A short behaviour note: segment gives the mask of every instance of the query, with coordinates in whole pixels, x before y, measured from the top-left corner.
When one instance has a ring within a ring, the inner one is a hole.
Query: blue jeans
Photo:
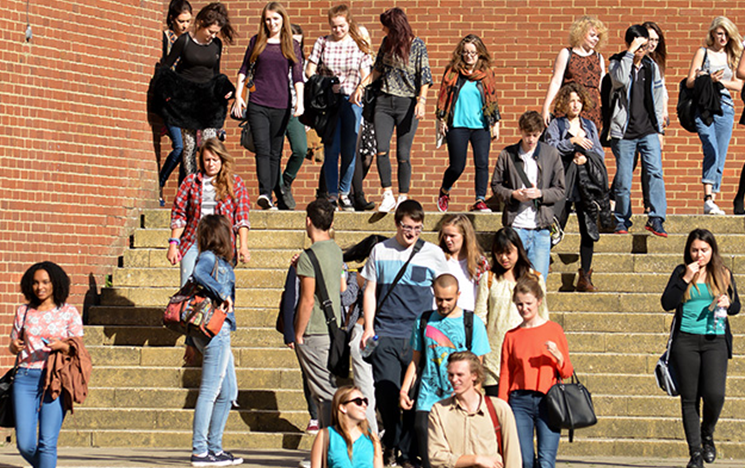
[[[43,405],[41,401],[44,390],[44,374],[42,369],[21,368],[17,372],[13,386],[13,403],[16,419],[16,434],[18,450],[25,460],[35,468],[55,468],[57,461],[57,443],[64,416],[64,411],[61,397],[53,401],[49,395],[45,395]]]
[[[232,402],[237,399],[238,390],[233,357],[230,344],[230,324],[226,320],[221,330],[211,341],[204,338],[194,338],[195,345],[203,355],[201,382],[193,420],[193,434],[192,449],[194,455],[201,455],[209,451],[217,453],[222,451],[222,437],[227,421]]]
[[[362,107],[348,102],[349,96],[343,96],[340,106],[339,113],[331,144],[325,146],[324,155],[323,171],[325,175],[328,194],[333,197],[339,193],[348,194],[350,191],[352,178],[354,173],[357,138],[361,117]],[[337,166],[341,154],[341,166],[340,171]]]
[[[560,431],[555,431],[548,426],[548,417],[544,394],[539,392],[523,390],[517,390],[509,393],[509,404],[514,414],[523,462],[523,468],[533,468],[536,460],[538,468],[554,468],[560,437]],[[537,437],[537,459],[534,453],[533,440],[534,430]]]
[[[714,115],[713,122],[710,126],[706,126],[701,120],[699,114],[696,115],[695,122],[698,134],[702,144],[704,156],[702,167],[702,183],[712,185],[712,192],[717,194],[720,190],[720,186],[728,148],[732,133],[735,114],[731,99],[727,99],[723,97],[721,104],[723,115]]]
[[[172,150],[162,166],[159,176],[159,183],[161,188],[164,187],[168,179],[173,171],[180,163],[184,147],[182,137],[181,130],[179,127],[167,126],[167,131],[172,143]]]
[[[632,214],[630,199],[630,193],[633,175],[633,163],[635,154],[638,150],[642,162],[642,166],[646,168],[646,173],[648,178],[649,196],[649,218],[660,218],[663,222],[666,217],[667,205],[661,158],[661,149],[658,134],[654,133],[637,139],[612,139],[611,144],[612,150],[616,160],[617,172],[614,180],[615,184],[614,193],[615,203],[616,230],[628,230],[632,224],[630,219]]]
[[[189,248],[182,258],[180,264],[180,276],[181,286],[183,287],[193,272],[199,252],[198,248],[196,243]]]
[[[549,268],[551,244],[550,231],[547,229],[537,229],[533,230],[529,229],[514,228],[521,240],[534,270],[539,271],[546,282]]]

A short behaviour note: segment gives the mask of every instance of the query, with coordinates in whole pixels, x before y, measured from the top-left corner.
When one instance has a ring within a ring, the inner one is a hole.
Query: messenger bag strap
[[[333,309],[333,303],[329,298],[320,265],[314,252],[310,248],[305,250],[305,251],[314,267],[316,286],[316,290],[326,321],[330,333],[335,330],[338,326]]]
[[[398,272],[395,278],[383,299],[378,303],[376,310],[379,311],[383,305],[390,295],[393,290],[404,274],[408,265],[411,261],[414,256],[423,248],[424,242],[420,237],[416,243],[408,259],[407,260]]]

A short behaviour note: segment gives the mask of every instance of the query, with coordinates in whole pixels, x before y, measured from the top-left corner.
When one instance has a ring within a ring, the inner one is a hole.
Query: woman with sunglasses
[[[350,467],[359,468],[383,468],[382,448],[378,437],[370,431],[366,416],[368,400],[356,386],[347,385],[339,388],[334,395],[332,402],[332,425],[319,432],[313,444],[311,452],[311,468],[346,468]]]

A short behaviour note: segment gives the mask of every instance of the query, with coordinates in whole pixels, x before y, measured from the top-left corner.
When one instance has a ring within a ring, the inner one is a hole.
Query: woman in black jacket
[[[670,278],[661,299],[663,310],[675,310],[673,341],[670,353],[670,359],[681,398],[683,424],[691,458],[686,468],[703,468],[703,460],[710,464],[717,458],[713,435],[724,402],[728,359],[732,357],[732,335],[727,317],[739,313],[740,303],[732,273],[722,262],[714,235],[706,229],[694,229],[688,236],[684,253],[684,264],[677,266]],[[699,420],[699,399],[703,399],[703,422]]]

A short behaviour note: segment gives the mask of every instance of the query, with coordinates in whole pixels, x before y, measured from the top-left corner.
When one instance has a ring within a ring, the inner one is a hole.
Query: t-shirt
[[[265,48],[255,61],[254,80],[255,90],[249,93],[249,102],[261,106],[279,109],[289,109],[291,105],[291,96],[290,89],[294,84],[303,82],[302,63],[302,54],[298,42],[293,40],[294,53],[298,61],[294,63],[284,57],[279,43],[267,43]],[[250,59],[257,37],[253,36],[246,51],[239,74],[247,75],[250,63]]]
[[[725,319],[717,320],[716,326],[714,319],[714,312],[709,310],[709,306],[714,302],[714,297],[711,293],[706,283],[697,283],[698,290],[693,285],[690,289],[690,300],[684,303],[682,309],[681,331],[694,334],[703,335],[711,334],[718,335],[725,335]]]
[[[185,78],[195,82],[203,83],[209,81],[215,76],[220,73],[220,63],[222,47],[222,43],[219,38],[213,38],[209,44],[199,44],[192,39],[190,33],[184,33],[174,43],[168,56],[163,62],[163,66],[170,67],[176,64],[176,71]]]
[[[453,257],[447,260],[450,273],[458,280],[460,292],[460,296],[457,305],[464,310],[474,310],[477,290],[477,283],[470,277],[467,266],[467,259],[459,260]]]
[[[476,81],[467,80],[460,89],[455,105],[452,126],[454,128],[482,129],[486,128],[486,121],[484,117],[483,105],[481,92],[478,88]]]
[[[420,329],[421,314],[417,320],[411,334],[410,342],[413,350],[424,353],[424,358],[420,370],[422,377],[418,396],[416,402],[416,411],[430,411],[433,404],[442,399],[451,396],[453,390],[448,378],[447,367],[449,355],[455,352],[467,350],[464,320],[464,314],[457,318],[444,317],[435,310],[431,314],[425,328],[423,338]],[[490,348],[485,326],[482,320],[474,314],[472,341],[470,350],[479,357],[490,352]]]
[[[631,88],[631,100],[629,104],[629,119],[627,128],[624,135],[624,139],[637,139],[656,132],[654,125],[652,123],[651,117],[645,106],[645,97],[647,89],[651,89],[651,84],[647,82],[646,70],[643,68],[648,65],[642,65],[638,70],[634,64],[633,71],[634,77]]]
[[[341,314],[341,278],[343,274],[343,258],[341,248],[332,240],[315,242],[310,248],[316,254],[324,279],[328,296],[333,304],[334,314],[337,320],[337,325],[342,326],[343,322]],[[307,327],[304,335],[323,335],[328,334],[328,329],[316,288],[314,295],[315,300],[312,313]],[[313,266],[306,252],[302,252],[297,262],[297,276],[316,277]]]
[[[209,215],[214,214],[217,203],[216,196],[216,190],[213,184],[214,177],[207,177],[205,176],[202,181],[202,193],[201,216],[200,218]]]
[[[516,216],[511,227],[515,228],[530,229],[537,229],[536,219],[537,213],[536,206],[533,200],[529,200],[525,202],[521,202]],[[528,152],[523,151],[522,145],[519,145],[518,153],[520,158],[523,162],[523,169],[533,187],[537,186],[538,174],[538,169],[537,162],[533,157],[535,149]],[[530,188],[521,183],[521,188]]]
[[[426,241],[422,248],[412,259],[400,280],[375,316],[374,329],[379,336],[408,339],[417,316],[424,310],[434,309],[434,297],[431,285],[433,281],[439,274],[449,272],[445,257],[441,248]],[[362,273],[364,279],[377,282],[376,298],[378,302],[385,296],[399,271],[410,256],[414,246],[402,247],[395,237],[375,245]]]

